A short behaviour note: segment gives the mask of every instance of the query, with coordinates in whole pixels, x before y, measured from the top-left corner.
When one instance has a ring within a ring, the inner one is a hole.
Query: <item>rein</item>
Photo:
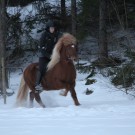
[[[61,59],[59,60],[65,63],[73,62],[70,58],[66,58],[65,59]]]

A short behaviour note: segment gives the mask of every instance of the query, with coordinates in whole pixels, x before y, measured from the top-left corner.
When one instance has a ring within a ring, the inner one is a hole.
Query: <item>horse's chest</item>
[[[64,69],[66,69],[62,71],[64,71],[63,74],[64,74],[66,78],[71,78],[69,79],[74,78],[76,78],[76,71],[73,65],[69,66],[65,66]]]

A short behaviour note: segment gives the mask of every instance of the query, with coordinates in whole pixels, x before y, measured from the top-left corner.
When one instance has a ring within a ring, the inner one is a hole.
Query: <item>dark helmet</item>
[[[54,22],[51,20],[49,20],[46,24],[46,28],[49,29],[51,27],[56,27]]]
[[[55,28],[55,32],[58,31],[59,31],[59,23],[56,21],[49,20],[46,24],[46,29],[48,32],[50,27],[54,27]]]

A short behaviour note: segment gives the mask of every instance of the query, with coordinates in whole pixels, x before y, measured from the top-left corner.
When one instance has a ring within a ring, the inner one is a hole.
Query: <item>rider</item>
[[[42,85],[41,87],[41,83],[42,79],[46,72],[48,63],[49,63],[50,59],[50,57],[52,53],[54,47],[61,35],[61,34],[58,30],[55,24],[52,20],[49,20],[46,25],[46,27],[45,31],[42,35],[40,39],[39,49],[40,53],[39,60],[39,70],[37,72],[35,87],[35,90],[38,91],[43,90]]]

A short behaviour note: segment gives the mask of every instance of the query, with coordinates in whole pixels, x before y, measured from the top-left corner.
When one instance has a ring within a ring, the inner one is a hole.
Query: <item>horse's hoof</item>
[[[32,104],[31,106],[30,104],[29,108],[33,108]]]
[[[75,103],[76,106],[82,105],[79,103]]]
[[[68,96],[66,94],[60,93],[61,96]]]
[[[43,108],[45,108],[45,105],[42,105]]]
[[[62,96],[67,96],[67,91],[62,90],[64,91],[61,90],[59,94]]]

